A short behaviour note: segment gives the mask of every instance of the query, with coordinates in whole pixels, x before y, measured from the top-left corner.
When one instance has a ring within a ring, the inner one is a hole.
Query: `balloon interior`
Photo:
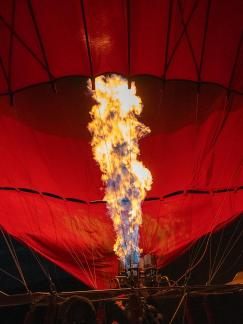
[[[126,269],[138,266],[141,251],[139,247],[139,227],[142,223],[142,216],[141,205],[152,183],[152,176],[150,172],[138,158],[139,154],[139,140],[150,132],[150,129],[143,124],[138,119],[142,111],[142,103],[140,98],[136,94],[136,88],[134,82],[129,90],[128,86],[128,81],[119,76],[114,75],[110,77],[101,76],[95,79],[95,90],[91,90],[96,103],[92,108],[90,113],[92,120],[87,127],[92,135],[91,145],[92,145],[94,159],[98,162],[102,175],[102,179],[105,185],[105,195],[104,199],[107,203],[108,211],[112,219],[116,235],[116,241],[114,247],[115,253],[124,264]]]
[[[199,0],[71,0],[67,1],[3,0],[0,6],[0,253],[0,323],[17,324],[22,316],[24,324],[45,323],[111,323],[242,323],[243,276],[242,272],[243,155],[243,0]],[[8,316],[6,321],[3,312]]]

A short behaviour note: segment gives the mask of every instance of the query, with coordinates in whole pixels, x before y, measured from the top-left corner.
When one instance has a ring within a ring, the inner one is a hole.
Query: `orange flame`
[[[91,142],[94,158],[99,164],[102,174],[102,179],[106,186],[105,195],[109,212],[114,224],[114,227],[117,237],[114,247],[114,251],[125,264],[128,268],[132,264],[138,264],[140,253],[141,252],[138,245],[139,235],[139,227],[142,222],[141,204],[145,197],[146,191],[150,190],[152,182],[152,177],[150,172],[137,158],[140,152],[137,141],[149,133],[150,129],[138,121],[136,117],[140,115],[142,111],[142,103],[140,98],[136,94],[136,88],[134,82],[129,90],[126,81],[119,76],[114,75],[110,77],[99,76],[95,81],[95,89],[92,94],[97,103],[92,108],[90,114],[93,120],[89,123],[88,128],[93,137]]]

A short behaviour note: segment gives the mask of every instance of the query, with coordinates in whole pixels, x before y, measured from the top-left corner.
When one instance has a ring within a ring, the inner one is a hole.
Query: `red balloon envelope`
[[[152,172],[154,183],[147,200],[143,204],[143,224],[141,228],[140,243],[144,253],[154,253],[158,258],[158,264],[162,266],[176,256],[191,242],[225,224],[242,212],[243,203],[242,140],[243,118],[243,10],[242,1],[203,0],[199,1],[151,1],[141,0],[121,1],[76,0],[64,1],[53,0],[9,1],[0,5],[0,91],[3,96],[0,103],[1,150],[0,171],[0,224],[8,232],[92,287],[102,288],[108,286],[109,281],[117,272],[117,259],[113,252],[114,234],[112,224],[102,200],[104,194],[100,171],[93,160],[87,127],[92,101],[86,87],[85,77],[91,77],[110,72],[121,74],[136,81],[137,92],[145,105],[141,120],[152,129],[151,134],[140,142],[141,159]]]

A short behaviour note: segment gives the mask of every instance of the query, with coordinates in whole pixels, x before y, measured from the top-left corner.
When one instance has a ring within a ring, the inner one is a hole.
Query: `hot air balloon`
[[[90,121],[89,112],[94,102],[87,87],[87,80],[91,80],[92,87],[95,91],[95,78],[101,75],[119,75],[128,80],[128,89],[134,81],[144,107],[140,119],[151,129],[151,133],[140,141],[140,158],[153,175],[153,184],[142,204],[142,221],[139,244],[143,255],[150,254],[155,256],[159,269],[169,263],[204,235],[213,233],[241,215],[243,196],[242,186],[243,68],[243,10],[242,1],[202,0],[189,1],[101,0],[40,1],[36,0],[5,0],[0,6],[0,123],[1,127],[0,146],[1,150],[0,171],[0,225],[7,242],[10,235],[40,255],[59,266],[88,286],[97,289],[107,289],[118,272],[119,262],[113,250],[115,232],[104,201],[104,185],[99,168],[92,155],[91,137],[87,128]],[[207,282],[212,281],[218,268],[214,263]],[[194,268],[200,260],[199,255],[190,266]]]

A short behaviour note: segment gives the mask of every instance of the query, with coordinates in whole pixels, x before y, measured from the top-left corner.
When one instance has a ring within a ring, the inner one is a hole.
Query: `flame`
[[[117,237],[114,247],[114,251],[127,268],[134,264],[138,264],[141,251],[139,248],[139,227],[142,222],[141,204],[145,197],[147,191],[151,189],[152,179],[150,171],[144,167],[143,163],[137,159],[140,152],[138,144],[138,140],[150,133],[150,129],[136,119],[142,113],[142,103],[140,98],[136,94],[136,88],[133,82],[130,90],[128,88],[127,81],[119,76],[114,75],[110,77],[101,76],[95,79],[95,90],[90,90],[97,103],[92,108],[90,113],[92,120],[89,124],[88,128],[93,137],[91,142],[94,158],[99,164],[102,174],[102,179],[106,186],[104,199],[107,201],[108,211],[113,221],[114,227]]]

